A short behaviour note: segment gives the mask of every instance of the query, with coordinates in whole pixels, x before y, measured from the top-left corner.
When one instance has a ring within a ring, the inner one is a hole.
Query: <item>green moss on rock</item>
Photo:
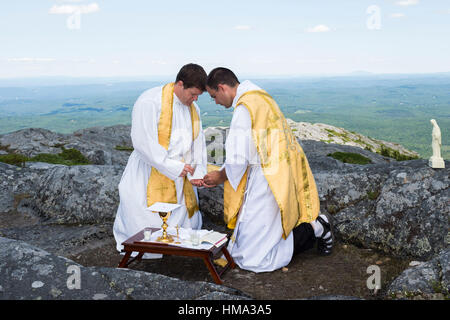
[[[3,162],[12,165],[20,166],[24,166],[25,162],[30,160],[29,159],[29,158],[25,156],[24,155],[11,153],[11,154],[0,155],[0,162]]]
[[[62,147],[62,153],[56,154],[42,153],[30,158],[26,156],[19,154],[15,154],[13,153],[4,155],[0,155],[0,162],[8,163],[9,164],[19,166],[24,166],[25,162],[42,162],[54,164],[61,164],[70,166],[73,165],[85,165],[90,164],[89,160],[78,150],[72,148],[70,149],[66,149]]]
[[[345,163],[356,164],[361,164],[363,165],[371,163],[371,160],[361,155],[356,153],[342,152],[336,152],[327,155],[337,160],[341,161]]]

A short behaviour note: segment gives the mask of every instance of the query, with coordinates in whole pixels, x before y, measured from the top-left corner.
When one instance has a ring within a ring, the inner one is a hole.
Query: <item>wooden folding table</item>
[[[173,255],[193,257],[198,257],[203,259],[216,284],[223,284],[221,277],[225,271],[236,266],[226,247],[227,241],[218,247],[212,246],[209,250],[188,248],[159,242],[142,242],[144,229],[142,230],[122,243],[124,247],[122,251],[125,255],[119,264],[118,268],[126,268],[131,263],[136,260],[141,260],[144,253],[157,253],[167,255]],[[227,263],[219,273],[212,261],[216,257],[221,253],[227,258]],[[131,254],[138,251],[138,255],[130,260]],[[159,228],[152,228],[153,233],[159,230]]]

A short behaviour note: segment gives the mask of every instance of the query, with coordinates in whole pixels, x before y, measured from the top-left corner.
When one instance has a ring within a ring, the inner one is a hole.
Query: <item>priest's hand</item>
[[[184,177],[188,174],[186,173],[191,173],[189,174],[193,175],[195,170],[188,164],[185,164],[184,168],[183,169],[183,170],[179,176],[182,177]]]
[[[211,188],[217,186],[215,185],[209,185],[204,182],[204,179],[203,181],[203,185],[202,186],[207,188]]]
[[[205,184],[210,187],[220,184],[221,184],[227,180],[227,177],[224,169],[221,171],[212,171],[205,175],[203,179],[204,183]]]
[[[199,187],[203,187],[203,179],[191,179],[190,181],[193,186]]]

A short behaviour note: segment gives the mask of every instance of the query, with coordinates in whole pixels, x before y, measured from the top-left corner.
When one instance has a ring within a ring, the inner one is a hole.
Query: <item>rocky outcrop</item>
[[[448,245],[449,187],[449,169],[432,169],[427,166],[426,160],[416,160],[403,162],[391,161],[387,162],[383,157],[363,149],[349,146],[342,146],[313,141],[300,141],[303,147],[315,176],[321,202],[321,210],[329,212],[333,216],[336,233],[340,239],[366,247],[380,250],[402,257],[411,257],[417,259],[428,259]],[[12,210],[27,210],[53,223],[77,223],[86,224],[113,221],[119,200],[117,188],[124,166],[68,166],[37,163],[28,163],[24,169],[0,163],[1,191],[0,213]],[[218,224],[223,223],[223,187],[219,186],[215,188],[199,190],[200,204],[202,211]],[[351,151],[370,157],[373,163],[365,166],[346,164],[325,155],[332,150]],[[213,143],[222,142],[216,138],[212,142],[209,135],[208,147]]]
[[[0,137],[1,151],[21,153],[30,156],[44,152],[61,153],[61,146],[78,149],[96,165],[69,166],[27,162],[23,168],[0,162],[0,237],[7,237],[0,240],[0,278],[26,279],[26,274],[30,275],[26,289],[34,294],[23,297],[50,299],[77,298],[76,292],[64,290],[64,282],[56,283],[54,289],[45,285],[51,280],[42,277],[53,268],[62,274],[61,279],[67,279],[67,261],[57,256],[74,252],[85,243],[108,241],[112,236],[112,224],[119,202],[118,185],[130,152],[116,146],[130,147],[129,126],[117,126],[110,128],[91,128],[69,135],[62,135],[39,129],[28,129]],[[391,284],[390,295],[401,297],[397,292],[431,292],[430,288],[448,289],[448,268],[443,267],[448,259],[450,202],[450,163],[446,160],[446,169],[431,169],[425,160],[397,161],[369,151],[359,146],[341,145],[311,140],[300,140],[316,180],[322,211],[330,213],[335,234],[339,240],[366,248],[375,249],[396,257],[425,261],[423,270],[417,267],[408,270]],[[146,289],[137,287],[140,279],[148,278],[164,287],[179,284],[159,275],[144,276],[138,272],[110,269],[81,267],[83,279],[91,279],[103,292],[92,290],[84,298],[131,298],[152,296]],[[223,185],[208,189],[199,189],[200,208],[207,223],[212,222],[214,228],[224,231],[223,212]],[[206,133],[209,163],[223,164],[223,146],[226,136],[226,128],[207,128]],[[327,156],[335,151],[357,153],[370,159],[372,163],[365,165],[346,164]],[[205,293],[197,288],[189,293],[177,290],[178,295],[189,299],[223,297],[234,298],[233,293],[212,290]],[[8,300],[14,294],[21,298],[24,293],[12,288],[13,282],[1,282],[0,296]],[[12,259],[13,251],[32,261],[42,256],[51,259],[35,270],[24,260]],[[136,283],[135,287],[122,286],[118,289],[105,284],[99,279],[108,279],[108,283],[119,278]],[[13,222],[8,218],[13,215],[21,217]],[[9,239],[24,240],[27,244]],[[135,295],[126,294],[131,290]]]
[[[131,126],[117,125],[108,127],[95,127],[76,131],[71,134],[63,134],[57,133],[44,129],[29,128],[6,134],[0,136],[0,148],[9,153],[18,153],[30,157],[43,153],[57,154],[60,153],[63,147],[67,149],[73,148],[79,150],[92,164],[101,165],[126,165],[132,146],[130,135]]]
[[[27,163],[26,167],[22,168],[0,162],[0,176],[2,180],[0,187],[0,193],[4,199],[0,204],[0,212],[8,212],[12,210],[28,210],[48,222],[70,224],[80,223],[85,224],[98,223],[114,220],[119,200],[117,187],[123,172],[123,166],[98,166],[94,165],[74,166],[55,165],[42,163]]]
[[[435,170],[428,167],[425,159],[394,163],[386,166],[376,165],[359,166],[355,165],[347,165],[347,169],[336,172],[316,171],[314,172],[319,191],[322,209],[332,214],[336,235],[344,241],[352,243],[368,248],[377,249],[399,257],[409,257],[427,260],[449,245],[449,210],[450,188],[449,170]]]
[[[26,208],[32,201],[34,204],[35,195],[39,187],[36,183],[45,172],[50,168],[56,167],[54,165],[43,163],[31,163],[25,167],[21,167],[10,165],[0,162],[0,213],[19,210],[26,210]]]
[[[388,294],[391,298],[404,299],[450,299],[450,249],[445,249],[432,259],[427,262],[420,262],[414,263],[415,265],[407,269],[391,283],[388,289]]]
[[[356,147],[375,152],[381,152],[382,148],[390,149],[398,151],[399,154],[410,157],[419,157],[418,153],[407,149],[399,144],[385,141],[364,136],[355,132],[352,132],[342,128],[320,123],[296,122],[290,119],[287,119],[288,124],[290,125],[295,136],[300,140],[307,140],[320,141],[328,143]]]
[[[111,166],[107,165],[101,166],[87,165],[85,166],[54,166],[41,175],[36,183],[41,188],[37,189],[34,204],[39,215],[58,223],[78,223],[89,224],[110,221],[114,219],[119,201],[117,186],[118,186],[123,170],[123,166]]]
[[[128,300],[132,299],[145,300],[168,300],[177,299],[198,300],[206,299],[239,300],[250,298],[237,290],[210,283],[185,281],[157,274],[127,269],[96,267],[84,267],[66,258],[52,254],[39,248],[23,242],[0,237],[0,300]]]

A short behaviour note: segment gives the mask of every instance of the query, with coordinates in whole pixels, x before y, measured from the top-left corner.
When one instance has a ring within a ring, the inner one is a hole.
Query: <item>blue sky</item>
[[[342,74],[360,71],[379,73],[421,73],[450,71],[450,0],[317,0],[313,1],[293,0],[190,1],[98,0],[3,0],[0,5],[0,78],[48,76],[99,77],[172,76],[186,63],[193,62],[203,65],[207,72],[217,66],[229,67],[242,76],[289,76]]]

